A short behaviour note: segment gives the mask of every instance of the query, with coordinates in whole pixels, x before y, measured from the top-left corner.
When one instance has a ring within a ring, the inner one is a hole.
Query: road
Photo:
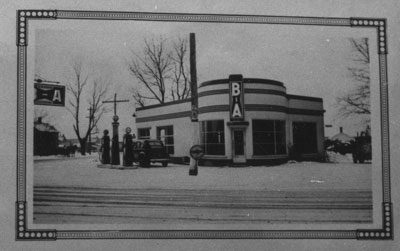
[[[84,222],[113,223],[170,223],[174,222],[207,223],[232,223],[236,222],[247,223],[335,223],[364,223],[370,221],[372,216],[372,201],[371,192],[360,191],[244,191],[202,190],[144,189],[98,189],[71,187],[35,187],[34,193],[35,223],[80,223]]]
[[[277,223],[368,223],[372,221],[372,193],[368,176],[369,165],[338,164],[334,166],[322,167],[321,163],[291,166],[232,168],[201,168],[197,179],[187,175],[188,166],[170,166],[166,168],[141,168],[125,170],[97,168],[91,159],[79,160],[51,160],[35,162],[34,197],[34,223],[88,223],[147,224],[158,223],[223,224],[227,223],[254,224]],[[238,175],[242,176],[247,175],[247,180],[242,178],[238,179]]]

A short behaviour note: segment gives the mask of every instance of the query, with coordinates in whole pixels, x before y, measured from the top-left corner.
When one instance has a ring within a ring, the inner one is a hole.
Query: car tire
[[[354,165],[355,164],[357,163],[357,158],[356,154],[353,154],[352,157]]]
[[[150,166],[150,162],[146,161],[141,161],[140,164],[141,167],[149,167]]]

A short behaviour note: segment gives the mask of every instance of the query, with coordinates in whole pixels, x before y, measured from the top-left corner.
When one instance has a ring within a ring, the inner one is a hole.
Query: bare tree
[[[162,37],[158,39],[145,39],[143,52],[140,55],[134,52],[135,59],[128,63],[129,71],[136,80],[138,85],[133,88],[133,96],[137,104],[143,107],[149,103],[158,103],[162,104],[170,100],[180,100],[190,97],[190,89],[187,53],[187,39],[179,39],[171,45],[166,39]]]
[[[90,95],[86,95],[86,87],[89,82],[89,74],[84,72],[84,69],[82,61],[76,61],[72,63],[73,77],[67,83],[67,89],[73,96],[68,100],[68,104],[67,108],[73,117],[74,121],[73,128],[78,139],[81,147],[80,151],[82,155],[86,155],[86,146],[87,140],[92,131],[96,126],[103,114],[107,111],[103,105],[102,100],[105,99],[108,91],[107,82],[100,78],[93,80],[92,88],[89,91]],[[83,95],[88,97],[87,101],[89,104],[89,122],[86,129],[82,129],[81,119],[83,115],[87,115],[87,107],[83,107],[82,102]],[[81,114],[83,108],[84,113]]]
[[[173,83],[171,87],[171,96],[174,101],[177,100],[185,99],[189,98],[191,94],[190,83],[190,70],[188,65],[188,61],[187,57],[188,53],[188,44],[186,39],[179,38],[177,42],[174,42],[173,48],[174,52],[171,57],[174,63],[173,76]]]
[[[370,114],[370,73],[369,66],[370,60],[368,38],[355,39],[351,38],[350,40],[353,50],[351,57],[354,64],[354,67],[348,67],[349,75],[354,79],[356,83],[356,87],[351,91],[345,95],[337,98],[337,102],[339,105],[339,113],[344,117],[348,117],[352,115]]]
[[[88,101],[90,105],[89,125],[85,135],[86,139],[90,134],[94,128],[96,128],[97,125],[103,114],[109,111],[110,111],[110,109],[105,107],[102,101],[105,99],[108,99],[107,94],[108,94],[108,90],[109,82],[101,78],[100,78],[93,80],[93,84],[90,97]]]
[[[148,92],[148,95],[139,94],[141,93],[138,87],[134,93],[134,98],[139,104],[144,105],[146,100],[155,100],[162,104],[165,102],[166,91],[165,80],[171,76],[169,75],[172,63],[170,55],[166,50],[166,41],[163,37],[156,41],[153,38],[150,43],[146,38],[145,42],[145,46],[142,57],[135,53],[136,59],[129,64],[129,69],[131,73],[139,82],[140,86],[144,86],[146,91]]]

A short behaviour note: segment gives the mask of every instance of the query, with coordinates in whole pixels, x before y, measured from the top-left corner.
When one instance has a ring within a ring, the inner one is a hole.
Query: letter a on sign
[[[54,92],[53,101],[62,102],[61,94],[60,90],[55,90]]]
[[[231,75],[229,76],[230,86],[230,116],[231,120],[243,120],[244,118],[244,102],[243,83],[243,79],[242,75]]]
[[[232,116],[232,117],[237,118],[243,117],[242,116],[242,115],[238,104],[235,104],[233,109]]]
[[[35,91],[34,105],[58,106],[64,106],[65,104],[65,86],[57,85],[45,84],[39,83],[35,83],[34,85]]]

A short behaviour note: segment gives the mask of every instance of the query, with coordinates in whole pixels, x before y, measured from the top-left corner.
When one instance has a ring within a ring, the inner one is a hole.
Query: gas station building
[[[322,160],[324,153],[324,115],[323,102],[322,98],[288,94],[283,83],[275,80],[252,78],[244,78],[240,75],[230,75],[229,78],[212,80],[200,84],[198,90],[198,120],[200,131],[198,136],[205,152],[204,156],[200,161],[200,165],[267,165],[284,162],[293,157],[310,160]],[[191,99],[185,99],[136,109],[136,116],[137,134],[139,139],[159,139],[163,141],[173,162],[187,162],[192,141],[195,123],[191,121],[192,112]]]

